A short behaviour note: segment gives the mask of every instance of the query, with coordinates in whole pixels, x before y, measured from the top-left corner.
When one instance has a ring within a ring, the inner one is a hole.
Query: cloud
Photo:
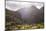
[[[16,11],[22,8],[27,7],[25,8],[30,7],[33,5],[37,8],[40,9],[42,6],[43,8],[43,3],[36,3],[24,2],[20,2],[10,1],[6,1],[6,8],[13,11]]]

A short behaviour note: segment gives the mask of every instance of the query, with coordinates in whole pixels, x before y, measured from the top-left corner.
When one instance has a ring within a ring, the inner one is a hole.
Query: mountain
[[[40,21],[44,21],[42,20],[43,18],[42,14],[43,16],[43,8],[39,9],[34,6],[32,6],[28,8],[22,8],[15,12],[13,11],[9,11],[11,10],[6,9],[6,21],[15,22],[17,24],[32,24],[36,23]]]

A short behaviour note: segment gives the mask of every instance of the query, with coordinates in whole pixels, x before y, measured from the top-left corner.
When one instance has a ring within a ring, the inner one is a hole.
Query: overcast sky
[[[39,10],[42,6],[43,8],[43,3],[38,3],[34,2],[36,3],[30,2],[17,2],[14,0],[10,1],[12,0],[7,0],[9,1],[6,0],[6,8],[13,11],[16,11],[22,8],[27,7],[31,7],[33,5],[37,7]]]

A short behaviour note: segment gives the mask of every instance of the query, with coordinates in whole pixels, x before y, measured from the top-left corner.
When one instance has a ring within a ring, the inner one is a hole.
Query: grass
[[[16,28],[18,30],[22,29],[20,30],[32,29],[39,29],[44,28],[44,25],[42,24],[32,24],[34,25],[30,24],[31,25],[24,24],[26,25],[17,25]]]
[[[30,24],[26,24],[22,25],[24,24],[20,25],[13,25],[11,24],[12,25],[7,24],[6,27],[5,31],[6,29],[6,31],[13,30],[26,30],[37,29],[43,29],[44,28],[44,24],[42,23],[37,23],[39,24],[35,24],[31,25],[33,24],[28,25]]]

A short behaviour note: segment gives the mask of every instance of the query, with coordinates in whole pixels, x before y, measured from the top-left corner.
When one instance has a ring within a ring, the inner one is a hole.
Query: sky
[[[26,7],[27,8],[32,6],[33,4],[36,8],[41,9],[39,8],[43,7],[43,3],[38,3],[34,2],[36,3],[32,2],[17,2],[14,0],[7,0],[9,1],[6,0],[6,8],[12,11],[16,11],[22,8]]]

